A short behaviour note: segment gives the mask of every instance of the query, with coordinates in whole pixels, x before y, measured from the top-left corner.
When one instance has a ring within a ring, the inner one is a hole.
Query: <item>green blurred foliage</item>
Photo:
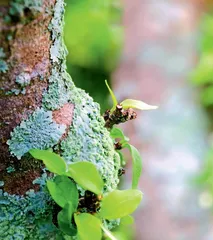
[[[204,105],[208,107],[213,105],[213,15],[205,15],[202,20],[201,25],[201,30],[200,55],[198,64],[196,68],[193,72],[191,77],[193,83],[201,88],[201,100],[203,104]]]
[[[196,183],[199,185],[205,186],[203,187],[208,190],[211,194],[213,197],[213,148],[210,150],[209,151],[205,160],[204,166],[200,174],[196,179]]]
[[[110,79],[110,74],[115,68],[119,60],[121,54],[123,39],[123,30],[120,24],[122,10],[121,5],[119,0],[67,0],[67,5],[65,19],[65,42],[69,52],[67,59],[68,70],[75,81],[76,85],[84,89],[98,102],[105,108],[107,104],[105,99],[108,94],[104,82],[105,79]]]

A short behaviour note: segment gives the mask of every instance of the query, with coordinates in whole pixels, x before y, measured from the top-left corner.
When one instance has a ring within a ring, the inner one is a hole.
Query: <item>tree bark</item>
[[[108,132],[104,127],[104,120],[100,115],[99,106],[83,91],[75,87],[70,77],[67,73],[65,64],[66,50],[62,39],[64,4],[63,0],[56,0],[20,1],[14,0],[8,4],[0,7],[0,113],[0,214],[0,236],[10,240],[13,235],[13,239],[55,239],[57,234],[61,234],[54,224],[54,206],[45,187],[45,182],[47,175],[40,164],[31,158],[27,151],[34,148],[45,149],[51,149],[62,156],[69,163],[77,161],[89,161],[96,164],[105,182],[105,192],[115,189],[118,183],[118,170],[120,166],[120,160],[114,149],[113,144]]]

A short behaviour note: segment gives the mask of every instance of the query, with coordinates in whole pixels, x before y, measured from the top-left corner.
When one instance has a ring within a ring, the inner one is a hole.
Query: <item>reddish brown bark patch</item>
[[[61,124],[67,125],[65,126],[68,127],[72,124],[73,113],[74,109],[74,104],[69,103],[65,103],[63,107],[58,110],[53,111],[53,119],[56,123]]]
[[[36,178],[40,177],[40,173],[38,171],[34,170],[29,170],[26,172],[13,173],[7,176],[4,180],[5,180],[4,191],[5,191],[10,194],[12,194],[25,195],[25,194],[28,190],[33,189],[34,191],[38,191],[39,189],[39,185],[33,185],[32,183]]]

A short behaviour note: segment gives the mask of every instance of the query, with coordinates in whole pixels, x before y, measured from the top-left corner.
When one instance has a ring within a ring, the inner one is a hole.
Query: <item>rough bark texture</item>
[[[41,0],[35,1],[21,0],[14,0],[7,6],[0,7],[0,110],[0,153],[0,237],[7,239],[54,239],[61,234],[52,222],[52,216],[55,216],[53,204],[45,187],[45,182],[47,175],[40,164],[29,157],[28,151],[33,148],[46,149],[50,148],[64,157],[68,164],[77,161],[89,161],[96,164],[105,182],[105,192],[110,191],[116,187],[119,181],[118,176],[118,170],[120,166],[120,158],[114,150],[113,143],[104,125],[104,120],[100,115],[99,106],[82,90],[75,87],[70,77],[66,72],[65,60],[66,52],[62,37],[63,29],[63,22],[64,4],[63,0]]]

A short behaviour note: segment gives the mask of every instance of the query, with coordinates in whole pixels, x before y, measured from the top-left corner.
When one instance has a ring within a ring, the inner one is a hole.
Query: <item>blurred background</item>
[[[144,0],[67,0],[65,34],[65,40],[69,53],[67,60],[68,69],[76,85],[86,90],[100,104],[102,113],[110,106],[108,91],[104,83],[105,78],[110,82],[118,99],[131,98],[138,99],[150,104],[159,106],[159,110],[139,112],[137,119],[122,126],[126,135],[130,137],[131,143],[139,149],[143,158],[143,175],[140,182],[140,188],[144,194],[142,204],[135,214],[135,225],[128,229],[115,229],[115,234],[119,240],[213,240],[213,234],[213,70],[213,14],[210,1]],[[130,187],[131,171],[131,161],[129,161],[126,173],[122,180],[123,187]]]

